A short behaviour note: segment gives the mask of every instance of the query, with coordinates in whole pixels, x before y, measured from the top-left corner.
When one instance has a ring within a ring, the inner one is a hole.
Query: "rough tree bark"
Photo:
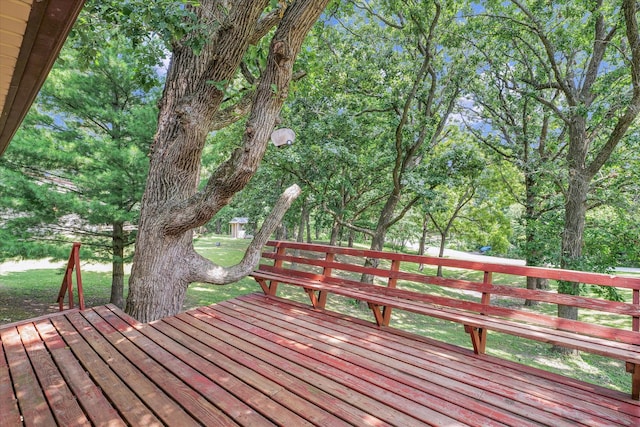
[[[283,13],[271,42],[266,65],[256,90],[240,148],[210,176],[205,187],[199,191],[201,155],[208,133],[216,127],[216,116],[224,99],[224,87],[232,80],[249,45],[262,37],[275,22],[275,14],[263,15],[269,0],[214,1],[204,0],[194,11],[203,27],[208,29],[207,42],[199,53],[194,52],[186,41],[175,44],[160,105],[158,127],[151,153],[150,169],[144,195],[126,309],[129,314],[144,322],[175,314],[181,310],[188,285],[193,282],[227,284],[236,281],[250,272],[259,259],[260,250],[300,190],[296,185],[286,190],[261,228],[256,234],[241,263],[224,269],[194,252],[192,241],[194,228],[205,224],[243,188],[254,174],[265,152],[270,135],[276,125],[281,108],[287,96],[294,62],[306,35],[325,7],[329,0],[297,0],[291,3]]]
[[[565,225],[562,238],[562,255],[561,264],[563,268],[575,268],[575,263],[581,259],[587,207],[587,200],[592,179],[605,164],[640,112],[640,39],[637,20],[638,8],[635,0],[623,0],[621,9],[622,19],[626,28],[626,36],[630,50],[630,67],[632,87],[632,95],[627,105],[618,109],[614,106],[611,116],[616,114],[618,118],[612,131],[601,148],[595,152],[591,151],[593,138],[592,131],[587,125],[587,118],[578,112],[573,114],[568,118],[569,136],[569,147],[568,156],[569,182],[565,207]],[[595,22],[593,51],[586,77],[581,88],[573,89],[570,81],[562,81],[560,85],[567,88],[565,93],[570,94],[573,107],[583,106],[589,107],[597,97],[593,90],[609,39],[615,31],[615,27],[607,35],[603,17],[599,14]],[[570,319],[577,319],[578,311],[576,307],[558,306],[558,316]],[[578,283],[563,283],[558,291],[570,294],[578,294],[579,288]],[[602,7],[602,2],[598,1],[598,7]]]
[[[124,236],[124,222],[116,222],[113,224],[112,239],[112,279],[110,303],[114,304],[121,308],[124,306],[124,251],[126,244],[126,240]]]
[[[539,82],[526,81],[536,91],[560,91],[566,104],[561,108],[541,97],[537,97],[538,101],[561,119],[568,130],[569,147],[567,153],[568,182],[565,194],[565,220],[561,248],[561,268],[580,268],[588,198],[591,181],[609,159],[613,151],[623,138],[640,111],[640,42],[637,19],[638,7],[635,0],[622,0],[618,17],[608,16],[610,22],[606,22],[604,0],[596,0],[589,5],[593,18],[586,21],[591,27],[592,40],[589,52],[561,52],[561,48],[571,47],[554,45],[547,30],[547,23],[540,22],[521,0],[511,0],[526,15],[529,23],[526,28],[534,32],[546,55],[545,69],[549,70],[549,80]],[[607,80],[608,73],[603,70],[606,61],[605,53],[616,48],[613,41],[624,26],[626,45],[622,41],[615,55],[623,55],[628,66],[631,83],[631,94],[620,92],[615,102],[609,102],[599,122],[593,108],[599,100],[609,94],[603,92],[599,85],[609,85],[601,80]],[[577,319],[578,308],[559,305],[557,310],[560,317]],[[560,293],[579,294],[579,283],[562,282],[559,287]],[[574,61],[576,57],[588,53],[584,69]],[[573,58],[566,63],[560,62],[562,58]],[[608,123],[614,124],[609,132]]]

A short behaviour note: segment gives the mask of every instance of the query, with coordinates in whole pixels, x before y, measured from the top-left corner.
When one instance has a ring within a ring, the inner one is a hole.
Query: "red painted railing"
[[[57,301],[58,302],[60,311],[64,311],[64,298],[66,293],[68,292],[68,301],[69,309],[74,308],[73,287],[73,278],[72,278],[74,267],[76,274],[76,282],[78,294],[78,304],[80,309],[84,310],[85,308],[81,276],[79,251],[81,244],[78,242],[74,242],[67,265],[58,296]]]

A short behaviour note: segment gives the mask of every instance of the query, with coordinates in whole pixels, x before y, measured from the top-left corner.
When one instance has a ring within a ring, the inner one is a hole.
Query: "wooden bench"
[[[275,296],[279,283],[303,287],[315,308],[324,310],[329,293],[343,296],[366,302],[371,309],[377,324],[382,327],[389,325],[392,309],[399,309],[462,324],[469,335],[476,354],[484,354],[487,342],[487,331],[490,330],[625,361],[627,372],[632,374],[632,399],[640,400],[640,278],[546,268],[508,265],[329,246],[280,241],[269,241],[262,255],[264,261],[252,274],[267,295]],[[614,288],[625,298],[625,302],[611,301],[589,292],[590,296],[577,296],[560,294],[552,290],[532,290],[524,288],[525,276],[593,285],[600,285],[601,289]],[[618,328],[590,322],[582,315],[578,321],[560,318],[555,315],[558,305],[572,306],[609,316],[622,326]],[[459,277],[470,272],[481,272],[482,281],[440,277],[417,270],[419,266],[447,267]],[[495,273],[522,277],[523,287],[495,284],[492,279]],[[553,305],[553,315],[524,305],[525,300]],[[363,274],[374,276],[374,284],[362,283],[359,278]],[[374,260],[377,267],[365,266],[365,260]],[[409,284],[413,289],[419,287],[420,291],[407,289]]]

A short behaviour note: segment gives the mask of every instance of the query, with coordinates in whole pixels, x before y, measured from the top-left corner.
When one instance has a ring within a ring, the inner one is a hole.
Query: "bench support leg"
[[[368,303],[369,308],[371,309],[374,315],[377,325],[378,326],[387,326],[384,321],[384,317],[380,309],[380,306],[372,303]]]
[[[640,400],[640,365],[629,362],[626,362],[626,368],[627,372],[631,373],[632,377],[632,391],[631,396],[633,400]]]
[[[327,291],[318,291],[318,293],[312,289],[308,288],[303,288],[309,296],[312,306],[317,309],[324,309],[326,304],[327,296]]]
[[[487,331],[485,328],[479,328],[465,325],[465,331],[470,334],[471,339],[475,354],[485,354],[486,345]]]
[[[269,285],[265,279],[257,278],[254,279],[258,282],[262,289],[265,294],[265,295],[274,296],[276,295],[277,287],[278,283],[277,282],[269,281]]]

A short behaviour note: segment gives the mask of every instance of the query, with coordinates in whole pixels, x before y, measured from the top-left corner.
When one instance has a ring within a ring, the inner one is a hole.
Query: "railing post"
[[[640,332],[640,317],[638,316],[633,316],[632,319],[632,330],[636,332]],[[640,309],[640,289],[634,289],[633,292],[633,304],[639,307]]]
[[[318,308],[323,309],[325,308],[328,294],[328,292],[321,289],[318,293]],[[332,252],[325,252],[325,262],[333,263],[335,259],[335,254]],[[331,277],[332,273],[332,268],[325,266],[323,269],[323,277]]]
[[[389,326],[392,311],[392,307],[385,306],[383,310],[382,317],[382,326]],[[400,260],[392,260],[390,268],[391,273],[400,271]],[[392,274],[390,274],[387,285],[388,288],[396,288],[397,284],[397,278],[392,276]]]
[[[286,247],[279,244],[276,247],[276,251],[278,258],[274,262],[274,267],[281,268],[284,262],[281,257],[286,255]],[[269,284],[269,296],[276,296],[277,292],[278,282],[273,280],[271,280]]]
[[[80,260],[79,253],[80,243],[76,242],[73,247],[74,259],[74,264],[76,272],[76,282],[78,294],[78,303],[80,310],[84,310],[85,308],[82,281],[80,266]]]
[[[79,307],[82,311],[85,308],[81,275],[80,266],[79,249],[82,243],[74,242],[72,248],[62,282],[57,301],[58,301],[60,311],[64,310],[64,296],[68,291],[69,297],[69,309],[74,308],[73,289],[73,285],[72,274],[75,267],[76,270],[76,281],[78,288],[78,299]]]
[[[484,272],[483,284],[489,286],[492,284],[492,272],[488,271]],[[489,292],[483,292],[482,295],[481,303],[484,305],[490,305],[490,301],[491,295]]]
[[[484,354],[486,349],[487,333],[487,328],[478,328],[479,348],[480,354]],[[488,271],[484,272],[483,284],[489,287],[492,283],[492,272]],[[482,294],[481,303],[487,306],[491,304],[491,296],[490,292],[483,292]]]

